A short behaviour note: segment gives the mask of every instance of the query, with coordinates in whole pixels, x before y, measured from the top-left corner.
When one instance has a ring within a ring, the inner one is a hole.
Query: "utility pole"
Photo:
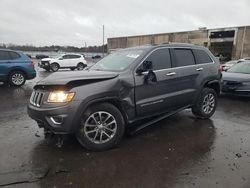
[[[104,57],[104,51],[105,53],[104,44],[105,40],[104,42],[105,35],[104,37],[105,33],[105,26],[103,24],[103,52],[102,56]]]

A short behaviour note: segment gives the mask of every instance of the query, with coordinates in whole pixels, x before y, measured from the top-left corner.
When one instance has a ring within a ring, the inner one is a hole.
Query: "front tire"
[[[10,73],[8,80],[9,84],[13,86],[21,86],[25,84],[26,80],[25,74],[23,72],[19,71],[14,71]]]
[[[76,137],[80,144],[85,148],[92,151],[102,151],[110,149],[114,147],[119,144],[124,134],[125,130],[125,125],[123,117],[120,111],[113,105],[109,103],[103,103],[97,104],[92,106],[83,114],[81,122],[81,126],[76,134]]]
[[[54,72],[57,72],[58,71],[60,67],[58,63],[53,63],[50,65],[50,69]]]
[[[208,88],[204,88],[201,92],[201,93],[197,101],[196,100],[196,104],[192,107],[192,111],[195,116],[202,119],[209,119],[215,112],[217,105],[217,95],[214,89]]]

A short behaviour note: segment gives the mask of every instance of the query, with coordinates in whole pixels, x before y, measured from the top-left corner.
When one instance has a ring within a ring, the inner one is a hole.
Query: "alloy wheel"
[[[209,114],[214,110],[215,106],[215,96],[212,94],[211,93],[207,94],[204,98],[202,108],[205,114]]]
[[[114,117],[114,116],[107,112],[101,111],[94,113],[88,117],[84,124],[84,126],[81,131],[81,134],[83,134],[92,142],[96,144],[103,144],[111,140],[115,135],[117,131],[117,123],[115,118]]]
[[[17,86],[22,85],[25,79],[23,75],[20,73],[16,73],[12,75],[11,80],[13,84]]]

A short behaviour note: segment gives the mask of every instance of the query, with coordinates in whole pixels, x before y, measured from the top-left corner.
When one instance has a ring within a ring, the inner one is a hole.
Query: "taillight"
[[[220,65],[219,70],[221,73],[223,71],[223,67],[224,66]]]

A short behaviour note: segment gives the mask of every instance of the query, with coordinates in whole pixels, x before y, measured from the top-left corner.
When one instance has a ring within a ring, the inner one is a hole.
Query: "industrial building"
[[[230,59],[238,59],[246,57],[250,57],[250,26],[242,26],[240,27],[234,27],[211,29],[203,28],[199,28],[198,30],[182,32],[165,33],[135,36],[120,37],[114,38],[108,38],[108,50],[113,51],[118,49],[139,46],[150,44],[158,44],[174,42],[183,43],[190,43],[207,47],[210,49],[215,56],[222,56],[229,60]]]

